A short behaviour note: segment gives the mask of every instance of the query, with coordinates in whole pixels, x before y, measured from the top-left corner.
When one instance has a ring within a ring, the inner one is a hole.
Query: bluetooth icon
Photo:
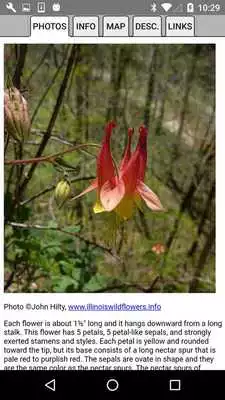
[[[150,12],[151,10],[154,14],[157,10],[157,6],[156,3],[152,3],[150,7]]]

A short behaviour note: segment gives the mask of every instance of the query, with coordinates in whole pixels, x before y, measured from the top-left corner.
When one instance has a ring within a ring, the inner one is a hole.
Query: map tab
[[[125,17],[104,17],[103,20],[103,36],[112,37],[122,37],[129,36],[129,21],[127,16],[123,16]]]
[[[134,17],[133,20],[133,36],[145,37],[146,36],[161,36],[161,17]]]
[[[166,17],[166,36],[181,37],[185,37],[194,36],[194,30],[195,32],[194,25],[194,21],[195,23],[194,17],[190,16],[192,17]]]

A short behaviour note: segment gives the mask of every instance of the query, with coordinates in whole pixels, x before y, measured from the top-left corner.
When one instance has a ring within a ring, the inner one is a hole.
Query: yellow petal
[[[141,197],[138,193],[135,193],[135,195],[134,200],[137,207],[141,212],[142,210],[142,214],[144,212],[143,205],[143,203]]]
[[[135,204],[133,196],[128,196],[126,195],[119,204],[116,208],[115,210],[118,215],[125,220],[130,218],[133,214]]]
[[[99,213],[104,212],[106,211],[99,200],[98,199],[93,207],[94,214],[95,212],[96,214]]]

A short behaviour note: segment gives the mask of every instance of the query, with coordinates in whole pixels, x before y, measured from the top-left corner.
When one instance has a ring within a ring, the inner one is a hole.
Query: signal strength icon
[[[179,4],[173,11],[175,13],[183,13],[183,4]]]
[[[166,12],[167,12],[172,8],[172,4],[170,3],[162,3],[161,6],[164,10]]]

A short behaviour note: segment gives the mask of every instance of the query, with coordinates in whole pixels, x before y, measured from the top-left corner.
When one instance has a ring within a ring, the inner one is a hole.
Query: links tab
[[[166,36],[181,37],[195,36],[194,35],[194,17],[167,17],[166,20]]]

